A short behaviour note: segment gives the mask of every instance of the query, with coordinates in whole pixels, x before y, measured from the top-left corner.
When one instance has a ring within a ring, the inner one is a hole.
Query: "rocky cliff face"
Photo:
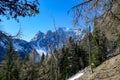
[[[60,48],[65,44],[67,43],[69,38],[72,37],[75,41],[79,39],[82,39],[80,38],[84,35],[83,34],[78,32],[78,30],[74,30],[69,28],[60,28],[55,32],[53,32],[50,30],[45,33],[43,33],[39,31],[35,36],[30,42],[30,44],[34,46],[39,54],[41,54],[41,52],[47,54],[45,53],[49,53],[50,49],[49,48],[51,47],[55,49],[56,48]]]
[[[79,39],[82,39],[80,38],[84,35],[82,33],[77,30],[72,29],[68,28],[60,28],[55,32],[53,32],[50,30],[45,33],[44,33],[40,31],[36,34],[34,38],[33,39],[32,38],[30,42],[24,41],[26,40],[17,39],[13,39],[13,44],[14,50],[18,52],[23,56],[26,54],[30,54],[28,53],[32,52],[33,49],[41,56],[43,53],[46,54],[50,52],[50,47],[54,48],[53,49],[57,48],[58,49],[62,48],[63,45],[67,43],[69,38],[72,37],[75,41]],[[0,54],[1,56],[5,54],[6,51],[9,46],[9,40],[5,34],[1,32],[0,33]]]

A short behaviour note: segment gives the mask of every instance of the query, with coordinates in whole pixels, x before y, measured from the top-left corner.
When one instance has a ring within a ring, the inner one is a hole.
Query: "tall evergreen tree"
[[[23,80],[33,80],[38,78],[37,72],[36,68],[37,70],[36,66],[35,61],[31,61],[30,59],[31,59],[29,55],[26,55],[22,65],[21,67],[22,67],[20,74],[20,79]],[[34,62],[34,63],[33,64],[33,62]]]
[[[60,70],[61,78],[64,80],[65,80],[76,73],[80,70],[86,67],[87,65],[88,67],[88,56],[87,52],[76,43],[74,42],[72,38],[70,38],[69,41],[70,42],[69,45],[65,46],[62,50],[61,55],[59,61]]]
[[[1,75],[0,78],[2,80],[17,80],[18,79],[18,75],[16,75],[14,74],[19,72],[16,70],[15,60],[16,62],[16,56],[17,58],[16,53],[13,48],[12,41],[11,37],[9,37],[9,47],[6,53],[4,60],[3,60],[1,65],[2,65],[3,68],[2,69],[0,75]]]

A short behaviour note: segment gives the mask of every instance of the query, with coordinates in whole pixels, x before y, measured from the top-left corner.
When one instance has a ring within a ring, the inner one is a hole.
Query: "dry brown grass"
[[[101,64],[101,65],[94,69],[94,73],[91,73],[90,70],[86,71],[85,74],[78,80],[120,80],[120,55],[116,55],[118,56],[112,57],[112,58],[107,60]]]

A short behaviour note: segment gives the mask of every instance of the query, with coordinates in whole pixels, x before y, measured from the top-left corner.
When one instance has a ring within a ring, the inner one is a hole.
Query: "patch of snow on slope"
[[[20,44],[14,43],[13,45],[15,49],[15,51],[23,50],[24,49],[20,46],[18,45]]]
[[[69,31],[70,29],[71,28],[66,28],[66,31]]]
[[[39,42],[38,40],[36,50],[40,55],[41,57],[43,53],[46,55],[46,52],[43,47],[42,49],[39,45],[39,43],[41,39],[39,39]]]
[[[43,52],[46,56],[46,52],[44,50],[40,49],[36,49],[36,51],[40,54],[38,55],[42,56]]]
[[[0,41],[0,46],[4,48],[7,48],[6,42],[7,42],[5,39],[4,41]]]
[[[4,44],[1,40],[0,42],[0,45],[3,46],[4,46]]]
[[[83,72],[78,72],[78,73],[68,79],[69,80],[77,80],[85,73]]]

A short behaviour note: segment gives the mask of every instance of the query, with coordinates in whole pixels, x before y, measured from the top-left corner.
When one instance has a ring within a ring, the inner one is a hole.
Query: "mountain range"
[[[63,45],[67,44],[70,37],[71,37],[75,40],[73,41],[76,41],[82,38],[83,36],[83,34],[81,30],[77,29],[69,28],[62,27],[60,28],[59,28],[55,31],[48,30],[46,33],[44,33],[40,31],[38,31],[36,35],[28,42],[24,40],[20,39],[14,39],[14,38],[12,39],[13,43],[14,50],[20,53],[21,56],[25,56],[26,54],[30,54],[33,50],[37,52],[36,53],[40,56],[42,56],[43,52],[45,55],[50,52],[50,49],[60,49],[64,46]],[[1,56],[5,55],[7,48],[8,50],[9,44],[9,40],[5,34],[1,32],[0,33],[0,56]]]

